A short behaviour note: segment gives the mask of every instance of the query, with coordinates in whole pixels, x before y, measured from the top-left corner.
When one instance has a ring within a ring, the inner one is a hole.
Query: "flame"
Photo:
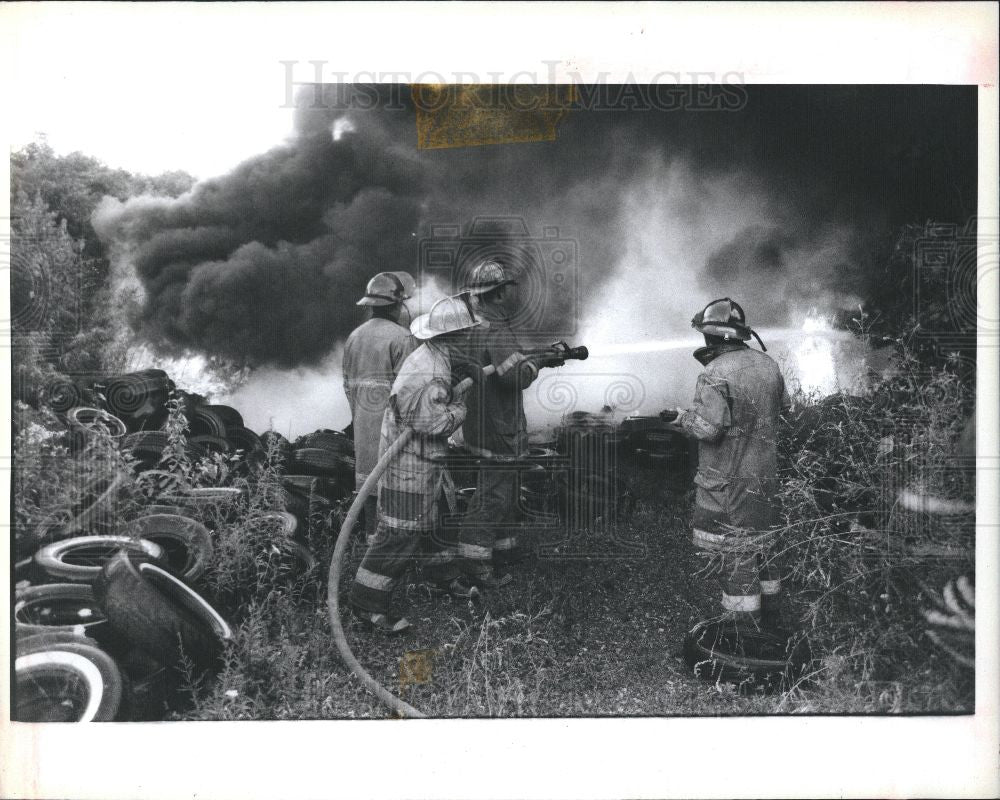
[[[794,351],[796,363],[797,378],[801,389],[804,393],[827,395],[835,392],[838,385],[832,337],[833,329],[828,320],[812,309],[807,315],[802,326],[802,331],[808,334]]]

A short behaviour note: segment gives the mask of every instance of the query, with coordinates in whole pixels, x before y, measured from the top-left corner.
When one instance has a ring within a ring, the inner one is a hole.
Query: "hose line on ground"
[[[377,485],[379,479],[392,461],[402,450],[415,433],[410,427],[401,433],[380,458],[357,493],[341,526],[331,560],[328,578],[328,608],[336,646],[346,665],[378,699],[402,717],[422,718],[427,716],[393,694],[367,672],[354,655],[346,639],[341,620],[339,592],[341,569],[349,540],[366,499]],[[460,398],[471,386],[473,381],[467,377],[453,388],[453,398]],[[496,369],[491,365],[483,368],[482,372],[484,377],[492,374]]]

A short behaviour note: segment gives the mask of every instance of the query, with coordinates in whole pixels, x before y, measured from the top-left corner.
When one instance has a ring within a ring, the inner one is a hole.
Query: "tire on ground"
[[[353,457],[323,449],[309,447],[295,450],[291,466],[301,473],[330,477],[344,477],[349,475],[353,476],[355,462]]]
[[[19,639],[16,644],[15,685],[12,694],[11,718],[20,721],[112,721],[118,717],[127,698],[126,684],[113,659],[84,637],[55,637],[40,635]]]
[[[224,419],[212,410],[210,406],[203,405],[194,409],[193,413],[189,417],[189,433],[190,437],[205,436],[214,436],[224,439],[226,435],[226,425]]]
[[[118,551],[123,550],[139,555],[147,560],[162,561],[165,554],[160,546],[148,541],[137,541],[125,536],[78,536],[49,544],[39,550],[35,556],[36,565],[48,576],[59,581],[79,583],[92,583],[100,573],[102,568]]]
[[[107,627],[107,621],[90,585],[79,583],[34,585],[15,593],[14,618],[17,636],[21,637],[33,634],[59,631],[86,635],[98,641]]]
[[[211,563],[213,548],[210,532],[203,524],[189,517],[180,514],[158,513],[139,517],[130,524],[129,533],[144,540],[151,541],[163,548],[167,565],[173,572],[189,582],[194,582],[201,578]]]
[[[203,409],[209,411],[222,420],[228,435],[231,432],[244,426],[244,421],[239,411],[234,408],[227,405],[215,404],[207,404],[200,407]]]
[[[728,622],[711,621],[698,623],[685,637],[683,650],[685,661],[696,676],[705,680],[730,682],[741,686],[786,687],[803,676],[811,660],[810,649],[803,638],[793,643],[790,634],[759,630],[738,629]]]
[[[225,645],[233,637],[230,627],[207,601],[182,581],[155,564],[136,560],[124,553],[118,553],[104,568],[95,585],[95,592],[112,627],[166,666],[177,665],[184,656],[200,669],[211,669],[216,663]]]

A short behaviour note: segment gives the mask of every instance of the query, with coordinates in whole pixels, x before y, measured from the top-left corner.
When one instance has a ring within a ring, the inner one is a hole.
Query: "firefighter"
[[[458,548],[466,584],[476,588],[493,587],[507,583],[512,578],[505,568],[520,556],[516,534],[521,520],[519,481],[516,465],[508,463],[527,453],[527,435],[522,393],[538,376],[539,368],[561,364],[558,358],[525,357],[509,319],[516,297],[512,288],[516,283],[497,261],[481,262],[473,269],[463,290],[472,294],[477,313],[485,323],[472,334],[472,355],[480,365],[496,365],[496,373],[475,386],[469,394],[468,411],[462,433],[466,449],[482,459],[476,492],[471,499],[459,535]]]
[[[740,625],[777,625],[780,578],[774,565],[762,562],[769,530],[775,524],[775,499],[777,488],[777,434],[781,410],[789,403],[780,369],[771,357],[746,345],[752,334],[766,351],[759,337],[747,324],[743,309],[728,297],[713,301],[693,317],[692,326],[704,335],[706,345],[693,354],[705,368],[697,381],[693,408],[678,410],[677,426],[699,441],[698,467],[694,482],[697,487],[692,536],[695,547],[718,556],[722,567],[722,615]]]
[[[404,361],[417,345],[409,330],[399,322],[407,300],[412,296],[415,285],[411,276],[404,272],[383,272],[376,275],[368,282],[365,294],[356,304],[370,309],[370,318],[351,333],[344,347],[343,366],[344,389],[351,408],[355,452],[355,487],[359,490],[377,460],[381,425],[391,386]],[[364,514],[365,530],[369,537],[374,534],[377,520],[376,499],[373,495],[365,504]]]
[[[467,345],[469,331],[480,324],[466,294],[441,300],[410,326],[414,336],[422,343],[405,361],[391,388],[381,427],[380,453],[385,451],[407,427],[415,434],[380,478],[378,488],[378,527],[354,579],[349,599],[354,613],[378,630],[394,634],[409,628],[409,621],[390,612],[391,594],[406,571],[419,557],[423,576],[441,588],[449,587],[459,575],[452,547],[438,535],[443,505],[454,512],[454,488],[444,463],[448,436],[461,426],[466,417],[466,404],[452,393],[452,386],[465,374],[481,379],[481,371],[465,369],[460,376],[453,368],[453,361]],[[470,596],[457,585],[454,590],[462,596]]]

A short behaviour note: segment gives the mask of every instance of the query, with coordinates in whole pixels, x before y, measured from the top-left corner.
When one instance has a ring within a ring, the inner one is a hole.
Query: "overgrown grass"
[[[971,401],[971,389],[947,370],[901,376],[876,388],[872,402],[836,397],[802,402],[782,449],[782,526],[775,549],[788,576],[789,622],[807,633],[816,661],[808,680],[783,693],[742,696],[731,685],[706,683],[693,677],[680,656],[684,634],[715,608],[714,589],[695,577],[700,563],[689,542],[692,490],[686,478],[645,466],[622,466],[640,501],[633,520],[560,535],[551,529],[534,531],[542,557],[515,571],[515,581],[479,607],[431,597],[415,585],[404,591],[417,632],[400,639],[373,636],[348,619],[344,622],[355,653],[376,678],[430,715],[449,717],[953,712],[973,709],[973,678],[932,646],[923,632],[923,588],[972,569],[973,541],[967,519],[945,523],[903,512],[896,501],[901,486],[922,486],[948,497],[971,497],[970,473],[952,460],[952,446]],[[236,636],[215,679],[183,675],[173,719],[298,719],[383,717],[388,714],[343,666],[333,645],[325,601],[326,569],[345,509],[312,499],[300,535],[320,560],[317,571],[297,577],[280,567],[288,538],[277,525],[260,523],[261,514],[284,509],[281,456],[274,441],[262,469],[251,473],[232,457],[190,460],[176,407],[168,427],[171,444],[160,466],[186,488],[223,483],[245,490],[237,505],[203,511],[217,550],[203,591],[233,625]],[[79,517],[82,485],[125,474],[112,514],[101,517],[108,530],[139,513],[153,498],[126,455],[108,437],[95,437],[79,455],[68,452],[55,416],[18,406],[15,487],[18,554],[30,554],[56,521]],[[356,533],[343,575],[349,578],[364,552],[363,538]]]

